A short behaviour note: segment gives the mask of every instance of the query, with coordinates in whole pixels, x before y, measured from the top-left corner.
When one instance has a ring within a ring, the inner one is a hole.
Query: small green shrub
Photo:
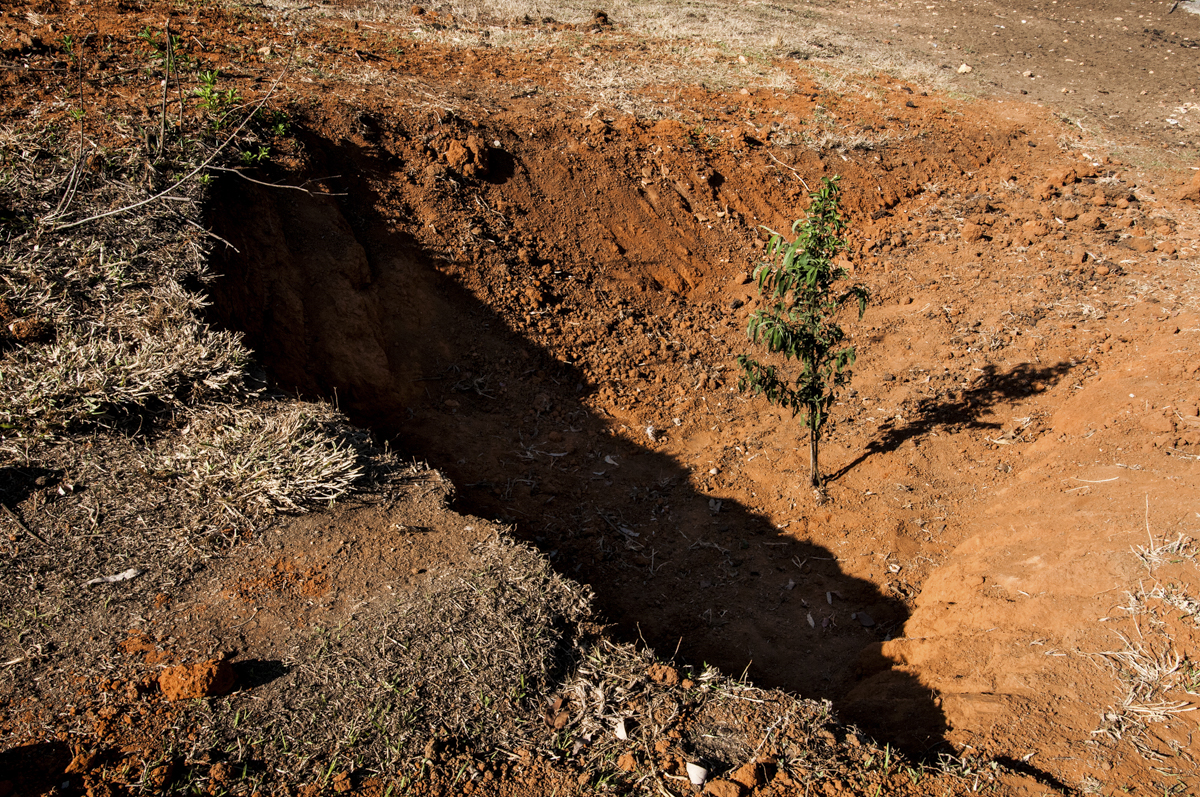
[[[747,331],[751,342],[764,344],[772,354],[782,354],[786,360],[799,360],[800,372],[793,377],[773,365],[766,365],[744,354],[736,359],[742,371],[738,389],[764,395],[772,404],[790,409],[794,418],[798,414],[810,433],[810,467],[812,487],[823,486],[819,466],[819,445],[821,433],[840,386],[848,382],[855,359],[855,347],[842,345],[846,335],[836,321],[845,304],[857,302],[860,319],[870,295],[863,285],[852,285],[842,290],[837,284],[846,278],[846,271],[833,261],[846,246],[842,234],[846,225],[838,209],[839,178],[823,178],[821,188],[814,194],[806,217],[795,222],[792,229],[796,239],[790,243],[774,230],[766,252],[771,261],[761,264],[754,273],[765,306],[751,315]]]
[[[235,88],[230,88],[222,91],[217,88],[219,74],[217,70],[207,70],[199,73],[198,77],[201,85],[195,88],[192,93],[199,98],[199,107],[210,115],[210,126],[213,131],[219,130],[225,124],[225,119],[232,107],[241,102],[241,97]]]

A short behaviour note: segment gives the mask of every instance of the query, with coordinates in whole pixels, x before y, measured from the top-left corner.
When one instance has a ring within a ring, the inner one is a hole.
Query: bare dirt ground
[[[243,334],[272,387],[330,401],[416,466],[387,465],[359,504],[254,526],[217,551],[164,553],[161,568],[113,555],[72,570],[73,583],[135,563],[168,585],[73,602],[70,645],[54,619],[14,625],[5,645],[3,780],[15,791],[237,790],[252,776],[267,787],[432,793],[687,792],[687,761],[710,762],[713,794],[1196,793],[1199,606],[1195,531],[1200,522],[1200,316],[1195,171],[1200,19],[1186,4],[868,3],[576,9],[354,5],[168,8],[102,4],[86,11],[30,3],[4,11],[5,124],[70,123],[79,92],[62,37],[90,42],[82,104],[141,114],[140,138],[154,135],[161,73],[124,59],[169,21],[194,63],[252,102],[266,93],[291,122],[265,157],[212,181],[201,221],[213,237],[210,321]],[[757,296],[749,277],[770,229],[787,229],[821,176],[841,175],[850,233],[846,264],[874,295],[864,319],[845,322],[859,356],[824,452],[830,482],[823,502],[805,487],[808,452],[799,424],[736,390],[735,364]],[[33,456],[18,434],[8,448],[9,590],[43,596],[10,604],[14,615],[43,609],[57,577],[46,547],[80,545],[87,510],[74,448]],[[462,671],[431,679],[412,652],[485,604],[496,611],[495,637],[462,638]],[[199,728],[265,728],[272,714],[310,717],[277,729],[305,751],[294,771],[263,772],[269,739],[221,748]],[[169,667],[229,659],[240,688],[186,712],[165,698],[183,676]],[[488,737],[488,717],[530,710],[515,690],[488,691],[510,648],[558,703]],[[865,737],[769,691],[737,692],[716,711],[697,684],[717,672],[824,702]],[[416,712],[396,737],[340,728],[341,718],[381,703],[371,672],[402,692],[386,713]],[[625,691],[559,653],[578,639],[638,662]],[[622,710],[648,731],[624,749],[611,735]],[[397,594],[426,624],[389,632]],[[15,326],[8,349],[53,345]],[[882,766],[879,744],[899,748],[909,769]],[[94,146],[119,151],[121,137],[97,124]],[[491,740],[491,759],[459,747],[464,738]],[[793,709],[818,730],[788,730]]]

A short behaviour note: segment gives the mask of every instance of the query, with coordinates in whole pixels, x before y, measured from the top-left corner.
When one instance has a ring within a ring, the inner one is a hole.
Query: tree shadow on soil
[[[61,792],[69,793],[80,793],[82,785],[79,774],[68,774],[67,770],[73,758],[71,750],[67,743],[60,741],[50,741],[18,746],[0,752],[0,781],[8,781],[10,794],[35,794]],[[64,789],[62,785],[65,780],[69,785]]]
[[[870,442],[861,455],[828,477],[836,481],[875,454],[893,452],[910,439],[924,437],[937,430],[958,431],[965,429],[1000,430],[1003,424],[982,420],[999,403],[1017,401],[1043,392],[1059,382],[1076,365],[1068,361],[1043,367],[1022,363],[1003,373],[993,364],[987,364],[969,389],[955,392],[948,398],[929,398],[921,400],[909,419],[897,425],[892,418],[880,426],[881,435]]]
[[[63,476],[62,470],[54,470],[36,466],[0,466],[0,502],[8,507],[13,507],[22,502],[37,490],[56,486]]]
[[[498,255],[483,248],[457,262],[426,250],[376,211],[380,201],[362,177],[373,161],[354,145],[309,138],[316,172],[350,174],[347,196],[334,199],[228,181],[216,187],[211,227],[233,246],[214,254],[213,308],[218,324],[241,331],[281,387],[335,400],[356,421],[391,437],[448,475],[460,489],[459,509],[513,523],[515,535],[537,546],[563,574],[592,586],[600,611],[625,641],[645,640],[662,656],[707,664],[815,699],[841,701],[862,675],[862,661],[875,662],[882,641],[899,632],[908,616],[904,603],[843,572],[833,551],[781,535],[768,519],[728,499],[718,500],[697,486],[689,469],[665,454],[614,433],[611,420],[589,410],[579,399],[592,389],[583,371],[534,343],[536,324],[518,332],[457,282],[454,270]],[[945,720],[927,689],[899,672],[892,687],[907,700],[903,738],[859,715],[860,724],[911,750],[924,751],[944,738]]]
[[[246,659],[231,663],[236,676],[236,684],[238,689],[251,690],[269,683],[285,675],[290,671],[289,667],[279,660],[255,659]]]

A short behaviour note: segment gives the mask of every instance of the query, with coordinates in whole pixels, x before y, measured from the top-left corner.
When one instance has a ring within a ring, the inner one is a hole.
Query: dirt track
[[[974,70],[961,80],[968,91],[1024,98],[1050,108],[1088,135],[1102,138],[1118,150],[1140,144],[1162,150],[1160,163],[1195,160],[1197,143],[1196,89],[1200,86],[1200,18],[1193,3],[1066,2],[923,2],[867,2],[829,9],[841,26],[908,51],[917,60],[934,62],[942,70],[955,70],[964,62]]]
[[[482,35],[570,36],[559,21],[501,28],[446,15],[334,21],[308,44],[328,59],[288,92],[298,129],[296,147],[261,177],[322,188],[336,197],[287,193],[229,178],[217,187],[210,227],[233,247],[216,254],[215,318],[242,331],[280,386],[326,397],[451,477],[462,511],[508,523],[566,575],[590,585],[618,636],[832,703],[878,738],[915,752],[970,749],[1030,773],[1008,789],[1153,787],[1155,753],[1188,785],[1197,753],[1186,722],[1168,711],[1148,720],[1136,708],[1195,699],[1176,676],[1136,693],[1121,662],[1195,655],[1195,617],[1162,596],[1195,590],[1194,547],[1137,557],[1130,550],[1194,534],[1200,439],[1196,206],[1175,196],[1190,177],[1178,160],[1194,156],[1193,89],[1200,17],[1161,2],[1146,23],[1117,24],[1117,3],[1070,22],[1070,14],[952,3],[936,9],[872,3],[826,10],[848,36],[869,36],[912,51],[939,43],[935,67],[972,65],[953,85],[998,88],[1001,101],[956,98],[886,75],[839,90],[793,57],[770,61],[770,78],[746,76],[736,51],[705,56],[735,76],[725,84],[643,83],[610,102],[568,78],[614,62],[683,58],[622,35],[619,14],[584,43],[519,51],[481,45]],[[860,356],[826,450],[830,501],[819,505],[803,486],[807,455],[798,426],[735,390],[734,361],[757,297],[747,278],[768,227],[786,229],[815,180],[840,173],[852,230],[847,262],[875,296],[863,322],[847,322]],[[1112,49],[1047,48],[1049,37],[1074,24]],[[222,70],[262,80],[264,67],[213,57]],[[368,571],[345,590],[366,593],[377,575]],[[419,26],[436,34],[383,46]]]

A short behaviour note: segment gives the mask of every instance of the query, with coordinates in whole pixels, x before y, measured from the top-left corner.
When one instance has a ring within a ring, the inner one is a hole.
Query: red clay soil
[[[359,85],[311,76],[286,88],[298,144],[255,180],[307,185],[323,195],[276,189],[229,176],[216,187],[210,226],[231,245],[215,253],[214,316],[245,335],[280,386],[337,399],[343,410],[449,475],[462,511],[512,524],[513,534],[538,546],[560,571],[595,588],[598,608],[621,638],[819,699],[878,738],[919,755],[952,749],[1000,759],[1030,777],[1010,779],[1006,794],[1038,794],[1063,789],[1160,794],[1165,783],[1196,791],[1195,695],[1178,687],[1149,693],[1117,676],[1123,661],[1196,658],[1196,616],[1162,597],[1195,592],[1195,552],[1184,544],[1155,558],[1135,555],[1196,534],[1200,446],[1196,205],[1176,197],[1192,173],[1131,167],[1044,108],[1017,100],[965,102],[881,76],[875,99],[829,93],[792,61],[789,88],[712,91],[696,86],[647,87],[647,97],[671,94],[670,119],[633,116],[576,95],[558,76],[568,56],[559,49],[530,54],[408,41],[400,53],[376,47],[381,32],[332,21],[319,35],[332,64],[369,54],[378,79]],[[769,228],[786,231],[820,178],[839,174],[850,232],[846,266],[873,294],[865,318],[844,321],[858,352],[854,381],[837,406],[822,456],[829,482],[824,500],[807,488],[808,445],[798,423],[738,390],[734,356],[748,350],[744,325],[759,302],[750,277]],[[817,114],[885,143],[866,150],[784,144],[781,133]],[[270,67],[212,56],[250,95],[265,90]],[[637,43],[598,33],[593,47],[607,59],[639,58]],[[182,30],[204,26],[203,11],[176,16]]]

